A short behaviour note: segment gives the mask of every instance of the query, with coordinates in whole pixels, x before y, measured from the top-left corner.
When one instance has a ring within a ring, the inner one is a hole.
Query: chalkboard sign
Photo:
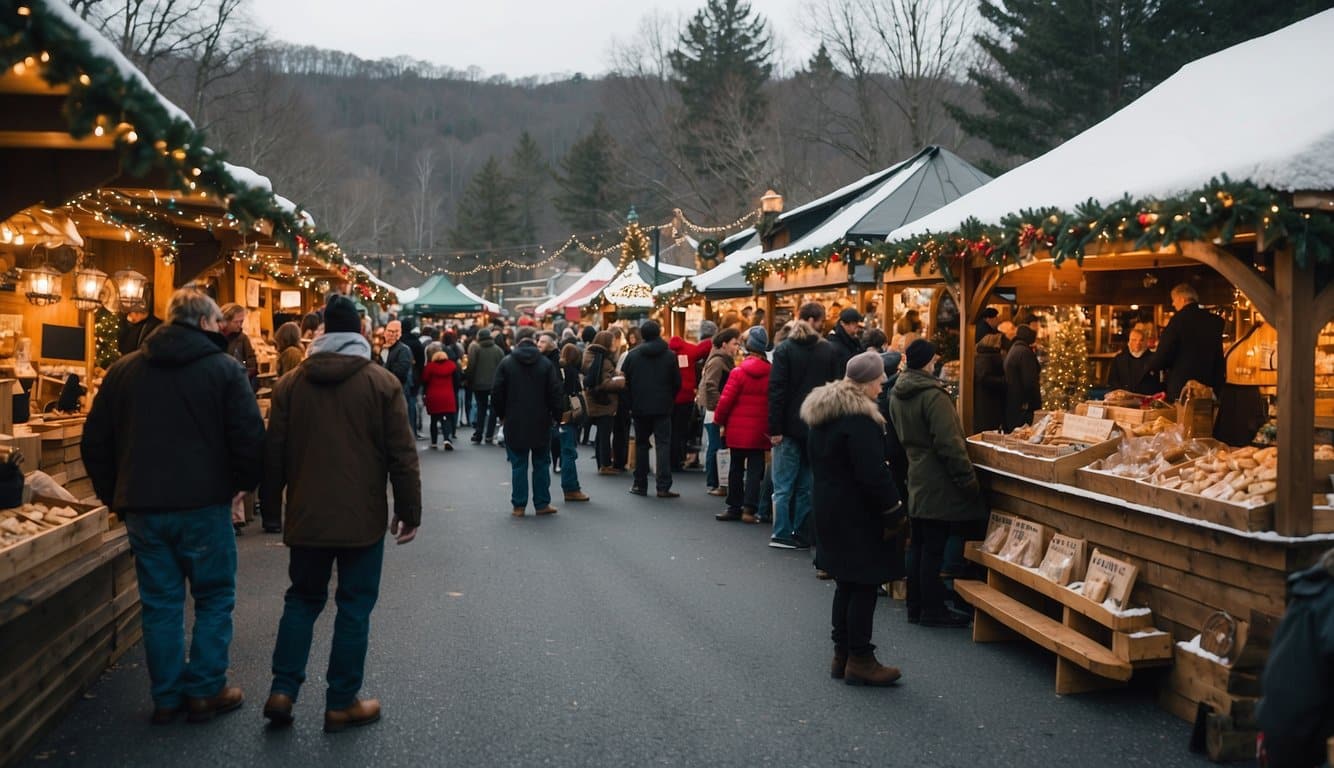
[[[46,359],[55,359],[84,362],[87,358],[85,328],[78,326],[67,326],[48,324],[43,324],[41,336],[41,351],[39,357]]]

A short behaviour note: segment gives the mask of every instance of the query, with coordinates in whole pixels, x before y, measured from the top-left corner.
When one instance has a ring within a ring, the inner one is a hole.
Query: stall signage
[[[1119,609],[1126,607],[1137,576],[1138,568],[1132,564],[1106,555],[1095,549],[1089,563],[1083,591],[1084,595],[1098,602],[1109,601]]]
[[[1098,443],[1108,440],[1115,425],[1115,421],[1067,413],[1063,417],[1060,433],[1062,437],[1089,443]]]
[[[1050,536],[1049,530],[1044,526],[1022,518],[1015,518],[1011,524],[1009,536],[1004,547],[999,556],[1003,559],[1025,567],[1036,567],[1042,559],[1044,552],[1044,544]]]
[[[981,549],[991,554],[999,554],[1009,536],[1009,532],[1014,519],[1013,517],[993,510],[990,514],[990,519],[987,534]]]
[[[1086,571],[1087,541],[1062,534],[1057,534],[1053,536],[1039,570],[1045,577],[1062,585],[1083,579]]]

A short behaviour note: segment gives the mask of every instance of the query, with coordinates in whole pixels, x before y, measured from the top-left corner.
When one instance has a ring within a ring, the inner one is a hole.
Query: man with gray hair
[[[1159,344],[1147,367],[1149,371],[1166,371],[1163,389],[1169,402],[1174,402],[1187,382],[1194,380],[1213,388],[1216,393],[1223,382],[1225,371],[1222,342],[1224,323],[1222,318],[1200,307],[1198,293],[1188,282],[1172,287],[1171,300],[1175,313],[1161,334]]]
[[[260,484],[264,426],[243,365],[226,353],[227,341],[219,331],[224,316],[215,302],[200,290],[185,287],[172,295],[166,324],[146,339],[140,349],[119,359],[108,371],[83,428],[82,457],[97,495],[125,521],[134,555],[142,608],[143,635],[154,705],[153,724],[168,724],[183,710],[191,722],[202,722],[241,706],[243,690],[226,684],[235,592],[236,550],[231,501]],[[187,661],[184,633],[186,583],[193,598],[195,622]]]

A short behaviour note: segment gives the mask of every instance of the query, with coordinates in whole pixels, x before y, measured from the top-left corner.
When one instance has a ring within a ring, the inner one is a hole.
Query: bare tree
[[[892,106],[910,150],[938,140],[944,124],[944,94],[955,85],[970,50],[973,19],[969,0],[812,0],[807,7],[807,29],[826,45],[841,74],[847,78],[847,107],[839,107],[837,88],[826,92],[834,131],[811,138],[827,143],[872,170],[884,166],[890,152],[901,155],[903,141],[894,141],[892,124],[883,113],[881,104]]]
[[[434,178],[439,158],[434,147],[428,146],[419,150],[414,156],[412,166],[412,179],[413,183],[409,209],[413,241],[418,251],[430,251],[434,246],[434,238],[436,219],[440,207],[438,198],[434,190]]]

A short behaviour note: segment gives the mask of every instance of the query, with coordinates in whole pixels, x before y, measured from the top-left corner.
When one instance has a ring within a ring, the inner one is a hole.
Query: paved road
[[[895,689],[852,688],[827,678],[830,585],[816,580],[805,554],[768,549],[762,528],[712,521],[717,501],[705,495],[698,472],[677,479],[684,498],[670,501],[629,496],[627,479],[595,476],[586,455],[580,462],[591,504],[563,505],[555,518],[513,520],[509,515],[508,470],[500,448],[465,446],[452,454],[423,453],[426,518],[417,542],[387,550],[381,599],[374,615],[366,694],[382,698],[386,719],[370,728],[329,737],[321,732],[323,678],[333,607],[321,618],[307,687],[292,730],[267,731],[259,714],[285,582],[286,553],[274,537],[251,532],[241,538],[239,589],[231,679],[247,691],[244,709],[210,724],[151,727],[142,652],[130,652],[35,750],[26,766],[228,765],[415,766],[861,765],[966,766],[1207,766],[1186,750],[1190,728],[1155,707],[1147,690],[1067,697],[1053,695],[1054,660],[1025,644],[973,646],[968,632],[908,626],[901,603],[881,599],[875,632],[882,660],[904,668],[903,683]]]

